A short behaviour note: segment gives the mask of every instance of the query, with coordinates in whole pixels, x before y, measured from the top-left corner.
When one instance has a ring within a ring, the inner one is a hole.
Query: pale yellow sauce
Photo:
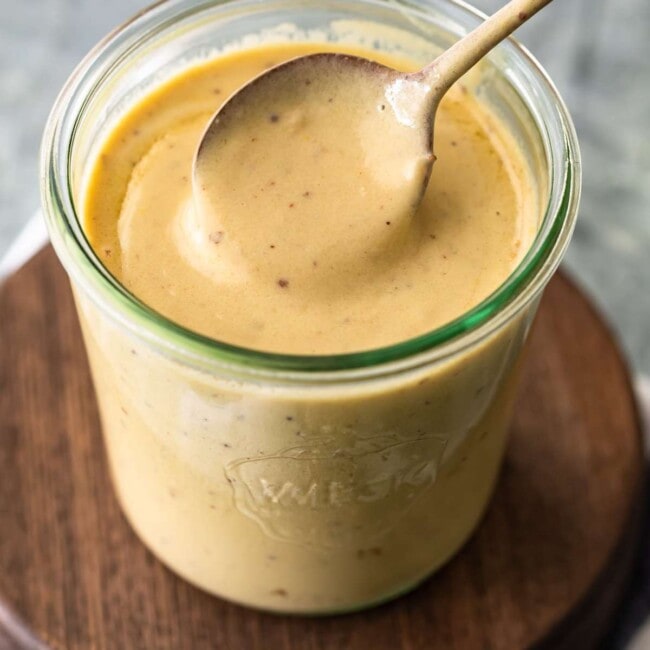
[[[106,141],[88,187],[84,212],[88,237],[106,265],[129,290],[160,313],[193,330],[229,343],[274,352],[313,354],[340,353],[383,346],[420,335],[458,317],[493,292],[522,257],[536,231],[538,209],[522,157],[497,118],[460,86],[451,90],[438,110],[435,132],[436,161],[432,178],[417,215],[404,219],[384,218],[409,173],[395,178],[377,172],[376,158],[397,156],[392,139],[381,129],[360,128],[354,142],[345,128],[357,111],[382,111],[365,96],[328,84],[310,107],[283,98],[253,108],[241,118],[240,137],[213,147],[214,167],[201,177],[213,180],[206,193],[192,184],[192,160],[211,115],[231,93],[270,65],[318,49],[312,44],[285,44],[234,53],[194,67],[156,89],[127,113]],[[252,130],[249,126],[268,114],[267,128]],[[388,60],[393,67],[408,68],[408,62]]]
[[[225,373],[200,371],[126,330],[81,291],[75,292],[98,398],[112,474],[124,512],[148,547],[176,572],[208,591],[245,604],[280,611],[319,613],[350,610],[389,598],[413,586],[449,559],[473,531],[488,501],[502,457],[515,391],[519,354],[535,309],[533,304],[492,335],[443,360],[374,379],[298,383],[233,379]],[[351,200],[378,211],[377,188],[364,196],[352,170],[347,168],[342,191],[327,206],[314,179],[320,165],[298,165],[305,151],[286,146],[286,169],[270,168],[263,154],[230,169],[226,180],[241,188],[241,200],[251,216],[231,221],[217,213],[192,213],[191,170],[193,155],[210,116],[231,92],[271,63],[324,48],[322,44],[263,47],[224,56],[191,69],[152,91],[123,117],[103,144],[85,193],[84,220],[89,239],[108,268],[143,301],[183,325],[228,342],[276,351],[325,353],[371,348],[425,332],[465,312],[498,286],[522,256],[537,226],[537,200],[520,153],[501,124],[463,88],[453,89],[440,107],[435,137],[436,161],[431,184],[419,212],[400,233],[386,223],[347,224],[336,221]],[[313,136],[334,145],[337,132],[324,122]],[[332,166],[339,159],[335,150],[317,156]],[[283,205],[295,189],[294,208]],[[225,220],[215,230],[209,215]]]

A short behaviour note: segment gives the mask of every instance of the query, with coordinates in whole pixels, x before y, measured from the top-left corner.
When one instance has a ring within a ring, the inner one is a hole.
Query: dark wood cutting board
[[[629,573],[639,531],[643,466],[640,428],[627,370],[608,329],[579,290],[560,274],[549,285],[533,332],[511,440],[496,496],[480,529],[459,555],[444,569],[411,594],[389,604],[358,614],[318,619],[283,617],[250,611],[202,593],[168,571],[138,541],[118,509],[108,477],[93,390],[66,276],[48,247],[0,288],[0,649],[27,648],[139,650],[420,650],[513,650],[530,647],[581,650],[592,648],[607,626]]]

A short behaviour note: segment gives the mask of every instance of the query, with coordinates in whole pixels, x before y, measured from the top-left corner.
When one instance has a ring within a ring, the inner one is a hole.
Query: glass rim
[[[546,72],[526,48],[511,38],[496,48],[508,48],[538,85],[554,109],[563,151],[554,151],[543,138],[550,171],[548,200],[538,233],[525,256],[502,284],[481,302],[452,321],[425,333],[390,345],[355,352],[329,355],[299,355],[268,352],[231,344],[197,333],[174,322],[148,306],[130,292],[104,267],[87,240],[75,207],[70,180],[71,155],[77,126],[89,97],[102,81],[101,68],[137,46],[141,27],[148,27],[147,35],[184,15],[189,7],[193,13],[214,5],[233,4],[239,0],[212,0],[191,5],[184,0],[160,0],[137,14],[111,32],[88,53],[69,77],[58,97],[47,121],[41,148],[41,192],[45,218],[53,245],[68,274],[94,296],[101,292],[106,299],[101,304],[118,321],[139,336],[201,367],[214,366],[261,374],[285,373],[287,378],[323,379],[331,375],[355,377],[382,374],[439,360],[474,344],[488,336],[513,317],[539,294],[558,266],[571,237],[576,218],[581,186],[581,162],[575,129],[563,100]],[[474,19],[484,20],[487,16],[462,0],[438,0]],[[421,0],[415,8],[412,3],[398,2],[401,11],[419,10],[426,16],[426,0]],[[373,4],[395,6],[394,0],[349,0],[349,4]],[[62,137],[63,125],[72,119],[74,123],[69,138]],[[554,173],[553,156],[561,156],[560,175]],[[159,11],[173,13],[163,21],[156,16]],[[535,129],[549,128],[549,123],[535,121]],[[514,88],[528,109],[532,105]],[[78,107],[80,112],[71,115],[71,107]]]

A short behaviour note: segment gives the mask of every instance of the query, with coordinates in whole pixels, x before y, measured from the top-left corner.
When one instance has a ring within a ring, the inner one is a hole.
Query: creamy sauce
[[[320,613],[347,610],[385,600],[415,585],[452,556],[476,526],[492,490],[503,453],[516,384],[519,354],[534,312],[533,304],[490,336],[443,360],[374,379],[339,378],[333,383],[233,380],[225,373],[199,371],[107,317],[101,306],[77,289],[76,298],[98,397],[112,474],[124,512],[149,548],[175,571],[206,590],[245,604],[280,611]],[[85,193],[84,217],[87,235],[104,263],[136,296],[170,318],[194,330],[225,341],[267,350],[326,354],[375,347],[423,333],[464,313],[498,286],[522,257],[537,227],[538,200],[519,151],[498,120],[459,85],[439,107],[435,143],[438,158],[420,212],[397,225],[378,217],[401,179],[364,177],[359,145],[378,133],[360,134],[356,154],[336,139],[347,116],[343,101],[326,122],[316,113],[262,107],[278,113],[264,134],[240,133],[247,157],[225,150],[228,166],[215,167],[212,189],[240,206],[204,206],[192,193],[192,158],[211,115],[232,92],[266,67],[289,57],[324,49],[323,44],[285,45],[234,53],[197,66],[151,91],[122,118],[102,145]],[[319,169],[345,163],[340,193],[319,185]],[[266,158],[269,147],[284,157],[281,165]],[[359,221],[342,218],[352,205]],[[406,62],[383,60],[406,69]]]
[[[131,292],[160,313],[194,331],[233,344],[267,351],[308,354],[332,354],[375,348],[417,336],[455,319],[486,297],[502,283],[523,256],[537,229],[538,204],[521,155],[501,123],[460,85],[450,90],[437,111],[434,172],[417,214],[406,219],[382,218],[411,171],[405,163],[403,176],[378,173],[377,157],[400,153],[382,150],[382,132],[361,128],[355,135],[346,130],[351,112],[369,104],[364,94],[346,98],[325,82],[320,100],[307,107],[294,97],[280,97],[275,104],[253,106],[251,115],[241,115],[241,137],[214,147],[215,156],[201,176],[213,181],[193,190],[192,167],[195,152],[212,114],[236,89],[273,64],[324,48],[308,44],[286,44],[233,53],[197,66],[155,89],[126,114],[105,142],[87,189],[84,211],[87,236],[107,267]],[[407,61],[380,60],[402,70],[412,68]],[[249,119],[259,124],[264,117],[266,128],[249,131]],[[372,104],[369,110],[382,111],[381,105]]]

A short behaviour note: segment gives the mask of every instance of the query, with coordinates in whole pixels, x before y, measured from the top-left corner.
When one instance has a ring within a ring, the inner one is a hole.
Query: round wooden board
[[[559,274],[549,286],[533,332],[509,449],[495,498],[480,529],[458,556],[444,569],[412,593],[392,603],[358,614],[318,619],[282,617],[250,611],[204,594],[170,573],[140,544],[120,513],[109,483],[93,391],[68,283],[49,247],[0,288],[0,648],[211,650],[371,650],[567,648],[584,650],[593,647],[607,626],[630,569],[638,535],[643,465],[639,423],[625,365],[607,329],[580,291]]]

